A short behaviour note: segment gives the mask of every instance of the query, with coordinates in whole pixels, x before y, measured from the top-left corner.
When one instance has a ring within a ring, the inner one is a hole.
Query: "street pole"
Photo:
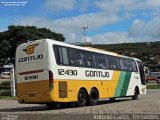
[[[10,83],[11,91],[11,95],[14,97],[16,97],[16,85],[15,72],[13,67],[10,72]]]
[[[87,27],[83,26],[85,27],[80,28],[84,30],[84,34],[85,44],[86,47],[86,33],[85,33],[87,28],[89,27]]]

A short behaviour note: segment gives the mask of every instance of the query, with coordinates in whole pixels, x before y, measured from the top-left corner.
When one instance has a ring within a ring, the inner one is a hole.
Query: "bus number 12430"
[[[78,73],[77,70],[73,70],[69,69],[66,70],[62,69],[58,69],[58,74],[61,75],[66,75],[73,76],[77,76]]]

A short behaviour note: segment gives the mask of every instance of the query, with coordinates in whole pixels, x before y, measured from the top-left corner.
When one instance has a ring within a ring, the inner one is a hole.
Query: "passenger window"
[[[98,68],[109,68],[108,60],[106,56],[104,55],[97,55],[97,64]]]
[[[84,52],[84,56],[85,66],[88,67],[96,67],[95,56],[93,53],[89,52]]]
[[[130,68],[129,67],[128,60],[126,59],[120,59],[121,70],[128,71],[129,71]]]
[[[58,47],[59,58],[60,60],[60,64],[68,65],[69,64],[68,61],[68,57],[67,48],[62,47]]]
[[[56,60],[57,65],[58,64],[62,64],[60,61],[60,57],[59,53],[58,46],[54,45],[53,47]]]
[[[120,70],[137,72],[138,71],[137,66],[135,61],[130,59],[120,58],[113,56],[105,55],[92,52],[82,50],[71,48],[55,45],[53,46],[56,60],[57,64],[67,65],[76,66],[82,66],[95,68],[99,68],[115,70]]]
[[[113,70],[119,70],[120,66],[119,68],[120,64],[119,66],[120,62],[119,64],[119,58],[115,57],[109,56],[109,68]]]
[[[133,59],[131,62],[133,72],[137,72],[138,71],[136,63]]]
[[[68,55],[67,48],[58,46],[54,46],[54,51],[56,59],[57,64],[61,64],[68,65],[69,63],[68,59]]]
[[[71,49],[70,50],[70,61],[71,65],[78,66],[84,66],[83,59],[83,55],[81,50]]]
[[[128,71],[132,71],[136,72],[137,70],[137,69],[135,61],[128,59],[120,59],[121,70]]]
[[[62,54],[63,64],[68,65],[69,64],[68,60],[68,56],[67,49],[62,47]]]

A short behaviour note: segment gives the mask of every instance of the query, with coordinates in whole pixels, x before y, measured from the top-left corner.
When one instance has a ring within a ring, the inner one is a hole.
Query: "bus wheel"
[[[89,98],[89,105],[93,105],[92,106],[97,104],[98,102],[99,95],[96,89],[91,89],[90,95]]]
[[[86,105],[88,97],[87,98],[87,94],[85,90],[81,89],[80,89],[78,93],[78,98],[77,105],[80,107],[82,107]]]
[[[137,100],[138,98],[139,92],[138,88],[135,88],[134,95],[133,97],[132,95],[132,100]]]
[[[47,110],[48,109],[53,109],[57,107],[57,103],[46,103]]]

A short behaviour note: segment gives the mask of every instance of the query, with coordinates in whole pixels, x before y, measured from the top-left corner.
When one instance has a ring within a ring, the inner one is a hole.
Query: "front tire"
[[[139,91],[137,87],[134,92],[134,96],[132,96],[132,100],[137,100],[138,99]]]
[[[78,93],[78,98],[77,105],[80,107],[82,107],[86,105],[88,99],[86,91],[82,89],[80,89]]]

